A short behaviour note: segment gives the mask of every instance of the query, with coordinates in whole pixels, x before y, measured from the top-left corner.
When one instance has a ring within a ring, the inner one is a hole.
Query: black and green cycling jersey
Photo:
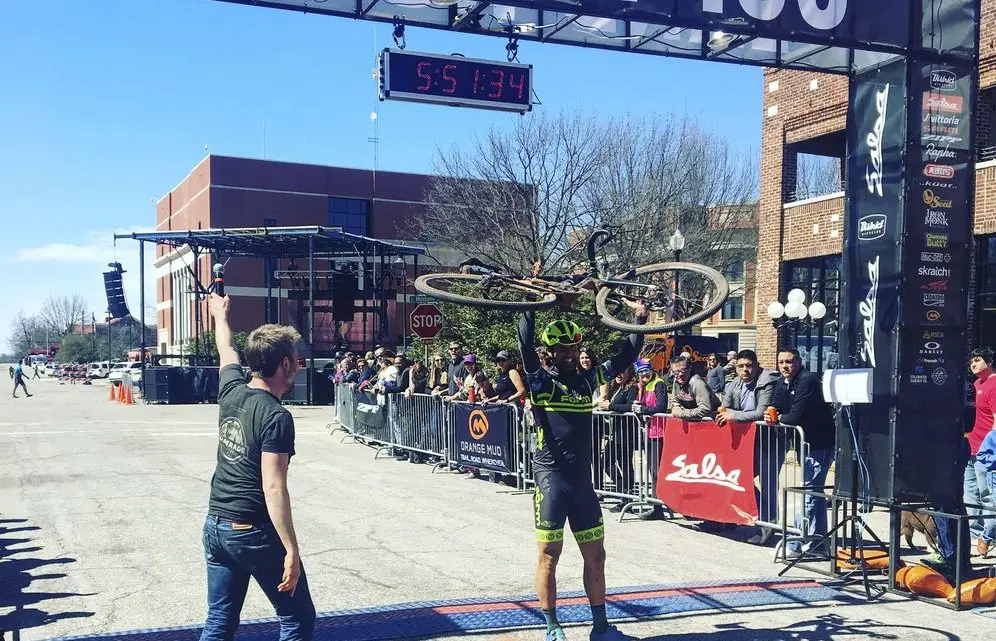
[[[519,344],[526,376],[526,384],[537,425],[537,447],[534,459],[534,470],[553,470],[590,477],[592,454],[592,416],[599,387],[635,361],[643,342],[642,335],[632,334],[624,349],[612,359],[597,366],[592,370],[566,374],[555,373],[542,368],[534,349],[535,331],[535,320],[532,312],[526,312],[519,323]]]

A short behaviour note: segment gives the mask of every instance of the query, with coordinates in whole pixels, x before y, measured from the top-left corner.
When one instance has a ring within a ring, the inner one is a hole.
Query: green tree
[[[71,334],[64,337],[56,356],[55,360],[62,363],[86,363],[101,360],[106,358],[106,354],[101,355],[95,347],[96,343],[91,336],[87,336],[75,334]]]
[[[184,351],[185,354],[195,354],[201,356],[211,357],[215,362],[219,361],[214,330],[208,330],[200,335],[197,341],[192,338],[187,340]],[[248,332],[232,332],[236,350],[239,354],[241,360],[245,348]]]

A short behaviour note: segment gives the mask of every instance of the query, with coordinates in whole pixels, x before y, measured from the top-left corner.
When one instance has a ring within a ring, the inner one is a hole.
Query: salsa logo
[[[861,240],[874,240],[885,236],[887,217],[883,214],[873,214],[859,219],[858,224],[858,238]]]
[[[951,92],[957,90],[957,77],[955,73],[949,70],[932,70],[930,76],[930,84],[933,89],[944,92]]]
[[[485,437],[489,429],[489,422],[485,412],[479,409],[475,409],[470,415],[468,420],[469,432],[471,437],[477,441]]]
[[[683,454],[675,458],[672,463],[677,469],[666,476],[664,480],[685,483],[702,483],[718,485],[739,492],[747,492],[740,481],[741,470],[734,469],[727,473],[718,463],[716,454],[708,453],[703,458],[700,464],[686,463],[687,455]]]
[[[942,199],[935,194],[932,189],[925,189],[923,192],[923,202],[930,207],[936,208],[951,209],[953,201],[949,199]]]
[[[923,110],[928,111],[936,111],[950,113],[961,113],[963,108],[963,98],[960,96],[947,96],[940,94],[927,92],[923,94]]]
[[[948,165],[936,164],[928,164],[924,166],[923,175],[929,178],[950,179],[954,177],[955,173],[954,167]]]
[[[879,283],[879,256],[876,256],[873,261],[868,261],[868,274],[870,282],[869,289],[865,299],[859,303],[858,310],[863,319],[863,332],[864,342],[862,346],[861,353],[867,363],[872,367],[876,366],[874,334],[877,306],[877,294]]]
[[[866,138],[872,167],[866,169],[865,178],[869,193],[883,197],[883,137],[886,121],[889,91],[888,83],[882,90],[876,93],[876,107],[878,115],[873,126],[873,130],[867,134]]]
[[[848,0],[797,0],[799,11],[808,25],[816,29],[825,30],[834,29],[842,23],[847,12]],[[777,18],[781,15],[787,0],[739,0],[739,5],[748,16],[757,20],[771,21]],[[736,0],[702,0],[703,12],[727,15],[727,1],[731,4],[737,4]]]

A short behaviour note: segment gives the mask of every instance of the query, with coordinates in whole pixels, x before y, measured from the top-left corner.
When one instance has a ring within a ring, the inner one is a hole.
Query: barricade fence
[[[471,404],[424,394],[398,394],[380,395],[358,390],[352,384],[337,384],[335,390],[332,431],[344,431],[347,437],[378,448],[375,458],[383,451],[404,452],[420,455],[452,469],[489,471],[515,478],[516,489],[527,491],[534,484],[533,459],[537,446],[537,426],[530,410],[518,404]],[[616,502],[621,521],[628,513],[642,514],[655,508],[673,511],[658,495],[659,470],[683,468],[685,460],[664,460],[668,430],[665,421],[677,420],[667,415],[644,415],[595,411],[592,418],[592,483],[596,493],[604,499]],[[750,523],[780,532],[784,518],[789,533],[800,534],[795,515],[802,512],[801,499],[781,490],[804,485],[804,462],[809,450],[802,427],[756,422],[753,443],[753,475],[743,474],[744,491],[754,491],[757,513]]]

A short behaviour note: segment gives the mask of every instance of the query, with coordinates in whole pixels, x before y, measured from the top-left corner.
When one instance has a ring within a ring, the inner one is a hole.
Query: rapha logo
[[[876,256],[873,261],[868,262],[868,272],[870,284],[865,300],[860,302],[858,311],[863,318],[863,328],[864,342],[861,352],[866,363],[872,367],[876,367],[874,336],[877,306],[877,293],[879,282],[879,256]]]
[[[705,483],[718,485],[739,492],[747,492],[740,482],[741,471],[737,469],[726,472],[717,464],[717,457],[713,452],[704,456],[700,465],[694,463],[686,464],[686,455],[682,454],[674,459],[672,463],[678,469],[666,476],[664,480],[685,483]]]
[[[874,240],[885,236],[887,217],[883,214],[873,214],[859,219],[858,222],[858,236],[859,240]]]
[[[937,90],[945,92],[951,92],[957,90],[957,77],[955,73],[949,70],[932,70],[930,77],[930,83],[931,87]]]
[[[883,197],[882,175],[883,167],[883,136],[886,123],[889,89],[888,83],[884,88],[876,94],[876,106],[878,114],[872,131],[867,134],[866,141],[869,148],[869,154],[871,162],[871,167],[866,169],[865,177],[869,193]]]

